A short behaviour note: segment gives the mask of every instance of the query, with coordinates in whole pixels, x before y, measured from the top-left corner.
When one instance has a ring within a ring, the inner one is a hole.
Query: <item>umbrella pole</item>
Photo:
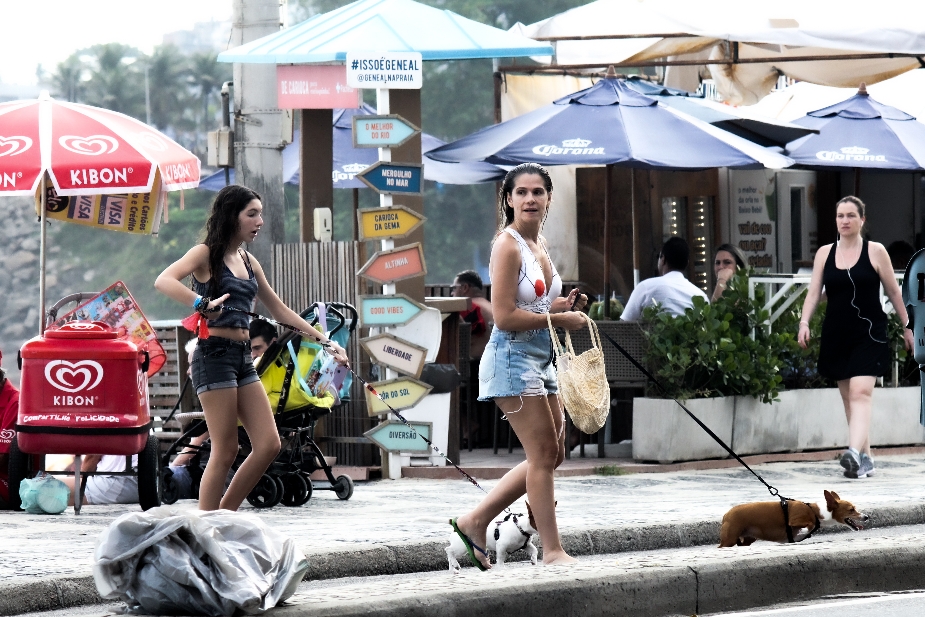
[[[606,165],[605,168],[604,196],[603,231],[604,238],[603,243],[603,283],[602,290],[603,294],[602,303],[602,320],[610,320],[609,302],[610,292],[610,232],[609,217],[611,185],[611,174],[612,170],[610,165]]]
[[[635,173],[631,167],[630,172],[631,221],[632,231],[633,270],[633,289],[639,284],[640,279],[638,251],[638,230],[635,194]]]
[[[40,287],[39,292],[40,296],[39,300],[40,308],[39,318],[40,322],[39,331],[40,336],[44,334],[45,326],[46,284],[46,255],[47,197],[47,175],[43,174],[41,182],[41,197],[40,201],[41,205],[40,220]]]
[[[359,188],[352,188],[352,209],[353,231],[353,239],[355,242],[359,240],[358,227],[359,229],[359,221],[357,213],[359,208]]]
[[[854,167],[854,196],[860,198],[860,175],[861,171],[859,167]]]

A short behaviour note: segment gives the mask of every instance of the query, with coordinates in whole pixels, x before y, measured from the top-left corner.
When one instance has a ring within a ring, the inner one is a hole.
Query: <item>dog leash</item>
[[[443,458],[472,484],[483,492],[488,494],[487,490],[483,487],[469,474],[453,461],[444,453],[429,439],[420,433],[376,391],[374,387],[353,369],[350,365],[346,367],[366,389],[370,392],[389,409],[392,414],[412,432],[419,437],[439,456]],[[221,305],[221,310],[228,310],[245,314],[254,318],[261,319],[269,323],[303,335],[311,335],[296,327],[258,314],[234,307]],[[317,343],[326,349],[334,350],[329,343]],[[506,512],[510,510],[505,508]]]
[[[795,543],[789,521],[789,502],[796,501],[780,494],[779,490],[767,482],[756,472],[735,452],[728,445],[676,398],[671,397],[700,427],[764,485],[772,496],[779,498],[784,518],[784,522],[788,543]],[[605,332],[599,331],[608,341],[640,371],[663,393],[667,395],[667,389],[643,366],[627,352],[624,348]],[[816,517],[814,528],[803,539],[811,537],[820,527],[820,520]]]
[[[778,490],[767,482],[756,472],[735,452],[728,445],[676,398],[669,397],[681,407],[701,428],[765,486],[771,495],[779,498],[786,517],[787,509],[786,502],[793,499],[782,496]],[[663,394],[667,395],[667,389],[643,366],[606,332],[599,331],[609,342],[654,384]],[[788,538],[791,536],[788,528]]]

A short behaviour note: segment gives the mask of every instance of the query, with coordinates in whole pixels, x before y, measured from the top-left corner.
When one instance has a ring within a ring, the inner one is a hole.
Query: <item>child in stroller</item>
[[[313,439],[316,421],[330,412],[337,403],[347,401],[351,384],[346,380],[336,394],[329,392],[318,398],[304,388],[306,374],[319,350],[318,346],[303,340],[297,333],[287,333],[269,346],[256,368],[270,401],[282,445],[280,453],[247,497],[247,501],[257,508],[271,507],[280,503],[289,506],[301,506],[310,499],[314,489],[334,491],[338,498],[345,500],[353,496],[353,481],[347,474],[335,477],[321,450]],[[162,500],[169,504],[186,495],[181,484],[174,477],[177,462],[189,458],[185,471],[190,476],[191,498],[196,496],[204,458],[208,456],[208,442],[204,440],[205,422],[198,420],[193,422],[178,440],[165,453],[162,460]],[[358,316],[355,307],[344,303],[334,303],[322,306],[315,302],[300,315],[315,326],[323,311],[326,315],[325,324],[332,329],[327,336],[345,348],[357,326]],[[232,472],[251,450],[246,433],[239,428],[239,453]],[[318,469],[323,471],[328,482],[314,487],[309,475]],[[175,455],[174,468],[168,466]]]

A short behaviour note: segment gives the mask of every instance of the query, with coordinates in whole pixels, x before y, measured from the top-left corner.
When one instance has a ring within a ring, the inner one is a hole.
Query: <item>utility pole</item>
[[[272,245],[285,241],[284,213],[285,214],[282,171],[282,148],[291,141],[291,112],[277,109],[276,96],[276,66],[272,64],[235,63],[233,67],[235,120],[234,135],[236,182],[254,190],[262,196],[264,225],[255,242],[248,247],[269,273],[272,256]],[[279,0],[233,0],[231,47],[236,47],[278,31],[281,25]]]

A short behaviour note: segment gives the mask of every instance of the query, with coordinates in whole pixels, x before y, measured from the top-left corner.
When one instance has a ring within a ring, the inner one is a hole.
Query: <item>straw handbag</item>
[[[546,315],[556,356],[556,361],[559,395],[574,425],[586,434],[593,434],[604,426],[609,412],[610,404],[610,393],[606,375],[604,358],[600,339],[595,322],[586,315],[582,314],[588,322],[592,348],[576,356],[568,330],[565,336],[565,348],[563,349],[551,321],[549,314]]]

